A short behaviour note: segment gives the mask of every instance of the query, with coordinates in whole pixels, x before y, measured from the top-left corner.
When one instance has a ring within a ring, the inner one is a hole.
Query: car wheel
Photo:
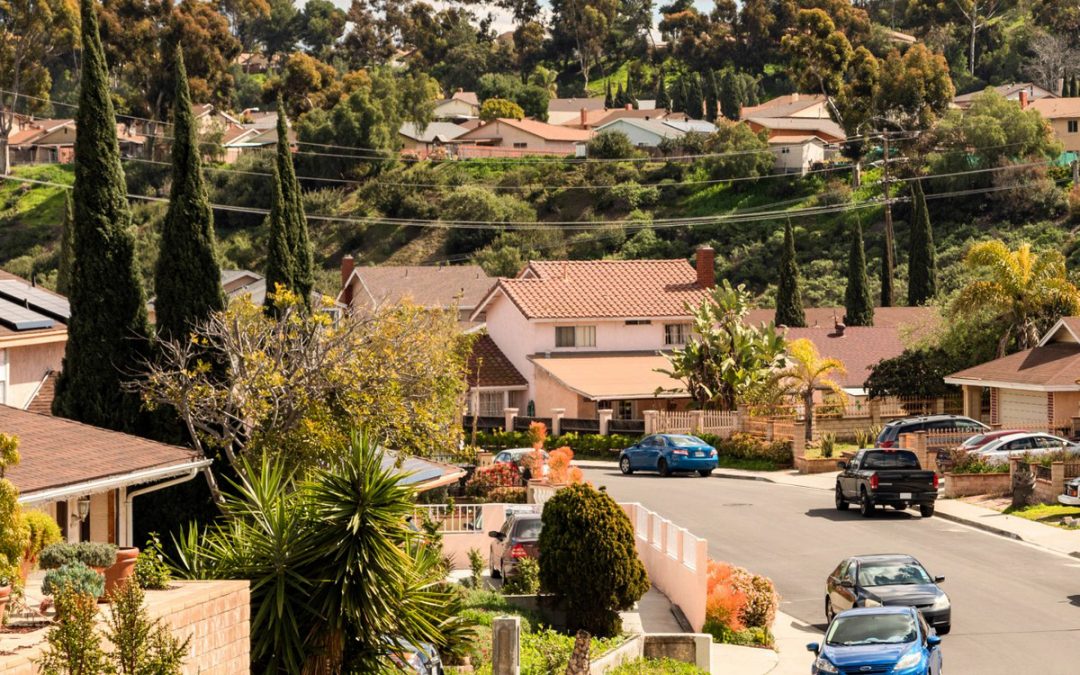
[[[667,477],[671,475],[671,471],[665,459],[661,458],[658,462],[658,471],[661,476]]]
[[[919,505],[920,516],[924,518],[929,518],[933,516],[935,511],[935,506],[936,505],[932,504]]]
[[[873,516],[875,507],[873,501],[866,492],[865,488],[860,490],[860,514],[864,517],[868,518]]]
[[[935,629],[935,630],[938,635],[947,635],[951,630],[951,624],[946,624]]]
[[[835,616],[835,612],[832,606],[831,599],[826,595],[825,602],[825,615],[828,623],[832,623],[831,622]]]
[[[496,578],[501,578],[501,573],[500,571],[495,569],[494,565],[492,565],[490,570],[490,574],[491,578],[495,579]]]
[[[702,470],[698,470],[698,474],[702,477],[707,477],[711,476],[712,472],[712,469],[700,469]]]
[[[620,466],[620,471],[625,475],[631,475],[633,471],[628,457],[624,457],[621,458],[619,466]]]
[[[846,511],[849,507],[849,503],[843,496],[843,492],[838,482],[835,488],[835,508],[840,511]]]

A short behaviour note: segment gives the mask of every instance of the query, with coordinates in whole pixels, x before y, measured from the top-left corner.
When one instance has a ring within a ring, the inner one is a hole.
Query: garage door
[[[1033,392],[1001,389],[999,393],[999,420],[1003,427],[1033,428],[1038,429],[1045,428],[1047,424],[1047,394],[1043,392]]]

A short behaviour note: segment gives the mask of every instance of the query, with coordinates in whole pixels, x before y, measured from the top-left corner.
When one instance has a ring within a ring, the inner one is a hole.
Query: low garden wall
[[[694,665],[706,672],[711,672],[711,654],[712,636],[708,634],[678,633],[670,634],[655,633],[635,636],[611,651],[591,661],[589,675],[600,675],[623,664],[643,657],[650,659],[670,659]]]
[[[834,472],[838,470],[837,462],[842,460],[842,458],[808,458],[804,456],[795,456],[795,466],[799,474],[814,474]]]
[[[1010,493],[1012,488],[1010,475],[1006,473],[963,473],[959,474],[945,473],[943,497],[954,498],[977,495],[1000,495]]]

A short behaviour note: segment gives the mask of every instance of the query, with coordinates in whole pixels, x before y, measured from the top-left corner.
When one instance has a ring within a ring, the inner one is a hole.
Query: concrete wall
[[[490,562],[489,558],[491,539],[488,535],[490,531],[499,530],[505,522],[505,504],[482,504],[483,514],[483,524],[480,530],[473,532],[459,532],[443,533],[443,549],[444,555],[450,556],[454,570],[465,570],[470,568],[468,553],[474,548],[480,551],[485,562]]]
[[[5,404],[17,408],[23,408],[29,401],[38,387],[47,370],[60,371],[66,343],[66,332],[52,338],[55,341],[25,346],[5,348],[8,366]]]
[[[993,474],[958,474],[946,473],[944,480],[944,497],[949,498],[977,495],[998,495],[1011,493],[1011,477],[1009,473]]]
[[[231,675],[250,672],[250,599],[247,581],[174,581],[174,588],[166,591],[146,591],[146,602],[150,615],[163,620],[180,639],[191,637],[189,657],[183,666],[185,675]],[[31,634],[16,634],[0,636],[0,675],[36,675],[39,671],[34,662],[42,654],[47,628]],[[24,647],[13,653],[4,648],[5,639],[17,639]],[[106,606],[102,606],[102,612],[99,616],[99,627],[103,628]]]

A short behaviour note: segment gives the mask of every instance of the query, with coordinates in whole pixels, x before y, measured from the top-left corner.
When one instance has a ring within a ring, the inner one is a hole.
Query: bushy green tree
[[[864,243],[861,222],[856,220],[851,229],[851,239],[849,251],[847,275],[847,283],[845,293],[845,314],[844,323],[849,326],[872,326],[874,310],[867,276]]]
[[[193,326],[224,307],[225,301],[220,282],[220,265],[217,259],[212,213],[203,179],[197,127],[193,115],[182,51],[178,45],[175,56],[176,93],[174,101],[172,157],[173,163],[169,206],[163,224],[155,277],[155,301],[156,329],[159,336],[183,338],[189,335]]]
[[[123,390],[124,369],[145,360],[149,340],[145,297],[135,262],[135,243],[118,143],[108,70],[101,44],[93,0],[82,0],[82,75],[77,118],[78,132],[75,145],[75,181],[72,193],[75,206],[74,267],[69,296],[71,311],[63,369],[58,379],[53,413],[98,426],[123,430],[136,429],[139,417],[139,400]]]
[[[623,132],[611,130],[604,130],[594,136],[587,142],[587,156],[591,158],[614,159],[627,159],[638,155],[638,151],[633,145],[628,136]]]
[[[492,98],[485,101],[481,107],[480,114],[480,119],[487,121],[505,118],[519,120],[523,119],[525,115],[524,110],[516,103],[506,99]]]
[[[467,185],[456,189],[442,201],[441,212],[443,219],[450,221],[531,222],[536,220],[536,210],[528,203],[511,194],[497,193],[481,186]],[[501,233],[501,229],[473,229],[458,227],[450,229],[446,246],[449,253],[470,253],[486,246]]]
[[[780,274],[777,292],[775,324],[791,327],[802,327],[806,325],[805,317],[799,285],[799,272],[797,263],[792,223],[788,221],[785,225],[783,247],[780,260]]]
[[[599,636],[617,635],[622,627],[618,611],[629,609],[650,587],[644,566],[637,555],[634,530],[627,515],[611,496],[586,484],[576,484],[559,490],[545,505],[542,518],[543,524],[539,540],[541,588],[560,597],[567,607],[569,629],[582,629]]]
[[[908,306],[920,306],[935,297],[937,290],[937,276],[936,255],[930,219],[921,180],[915,180],[912,188],[913,209],[909,243]]]
[[[712,179],[725,179],[729,178],[767,175],[771,172],[775,159],[768,147],[767,136],[764,132],[756,134],[748,125],[721,119],[716,131],[706,140],[706,152],[719,156],[708,157],[702,161]]]

